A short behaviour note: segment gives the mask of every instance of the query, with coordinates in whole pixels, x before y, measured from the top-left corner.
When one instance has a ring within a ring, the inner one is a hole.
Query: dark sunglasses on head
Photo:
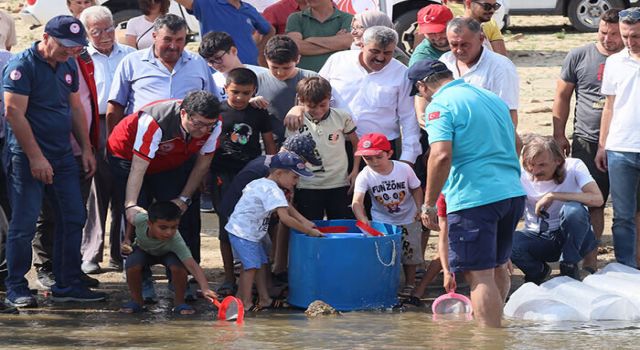
[[[542,210],[540,211],[539,220],[539,233],[541,234],[547,232],[549,229],[549,225],[547,221],[549,218],[549,214],[546,210]]]
[[[631,8],[619,11],[619,16],[620,20],[625,20],[640,21],[640,8],[638,7],[633,7],[635,8]]]
[[[497,3],[492,4],[478,1],[472,1],[475,3],[481,6],[482,6],[483,10],[487,11],[491,11],[492,10],[497,11],[501,6],[501,4]]]

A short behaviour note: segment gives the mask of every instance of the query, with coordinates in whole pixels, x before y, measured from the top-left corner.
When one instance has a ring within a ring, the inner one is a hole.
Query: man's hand
[[[596,154],[595,159],[595,164],[597,168],[601,171],[606,172],[608,171],[607,156],[606,151],[603,147],[599,147]]]
[[[570,156],[571,146],[569,141],[565,135],[554,135],[554,139],[563,152],[566,157]]]
[[[451,273],[444,273],[443,286],[446,291],[449,292],[456,289],[458,287],[457,286],[454,275]]]
[[[48,161],[44,156],[41,156],[36,159],[32,160],[30,158],[29,162],[31,171],[31,175],[36,179],[46,184],[53,184],[53,179],[54,173],[52,167]]]
[[[433,212],[431,213],[421,213],[421,217],[423,225],[429,229],[435,231],[439,231],[437,213]]]
[[[252,107],[260,109],[267,109],[270,104],[268,100],[261,96],[255,96],[249,100],[249,104],[250,103]]]
[[[554,200],[553,192],[548,192],[550,193],[547,193],[538,200],[535,206],[535,212],[537,215],[541,215],[541,211],[546,211],[550,207]]]
[[[129,207],[125,210],[125,214],[127,221],[128,222],[132,225],[134,225],[135,219],[136,214],[140,211],[141,208],[138,206],[131,206],[133,207]]]
[[[87,151],[83,151],[81,156],[82,158],[83,169],[85,173],[85,179],[89,179],[90,178],[95,174],[96,170],[96,160],[92,150],[91,149]]]
[[[287,113],[283,121],[286,128],[292,131],[296,131],[302,126],[303,122],[304,111],[302,106],[293,106]]]
[[[180,199],[178,198],[176,198],[172,200],[173,203],[177,205],[180,208],[182,215],[188,208],[187,204]]]

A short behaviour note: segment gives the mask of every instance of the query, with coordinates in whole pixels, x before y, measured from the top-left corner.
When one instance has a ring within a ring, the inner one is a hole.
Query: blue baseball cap
[[[88,42],[86,38],[86,33],[83,24],[77,19],[71,16],[65,15],[61,15],[52,18],[46,23],[44,31],[45,33],[54,38],[61,44],[66,47],[88,46]]]
[[[412,96],[419,92],[415,84],[420,81],[434,74],[439,73],[450,72],[447,66],[442,62],[438,60],[421,60],[412,65],[408,70],[408,78],[412,83],[412,89],[410,95]]]
[[[301,157],[306,161],[315,166],[319,166],[322,165],[322,161],[316,157],[315,152],[316,144],[311,135],[307,134],[301,135],[302,134],[297,134],[287,138],[282,145],[286,150],[294,153]]]
[[[269,165],[270,169],[284,169],[292,171],[300,176],[307,177],[312,177],[313,173],[307,170],[304,161],[296,154],[292,152],[286,151],[281,151],[272,157]]]

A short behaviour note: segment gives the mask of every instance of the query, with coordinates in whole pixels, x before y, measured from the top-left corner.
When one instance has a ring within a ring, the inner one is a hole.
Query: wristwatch
[[[437,205],[432,206],[428,206],[425,204],[424,203],[421,207],[421,213],[424,214],[430,215],[434,214],[437,214]]]
[[[185,203],[188,206],[190,206],[192,202],[192,199],[190,197],[186,196],[179,196],[178,199]]]

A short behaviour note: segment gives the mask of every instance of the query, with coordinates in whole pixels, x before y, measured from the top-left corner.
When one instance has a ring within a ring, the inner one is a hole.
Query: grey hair
[[[81,14],[79,18],[83,25],[87,28],[88,23],[89,19],[97,22],[107,20],[112,24],[114,24],[112,13],[108,7],[102,6],[92,6],[85,9]]]
[[[174,33],[188,28],[185,20],[181,17],[174,14],[166,14],[158,17],[154,22],[154,32],[157,32],[164,27],[165,27]]]
[[[398,36],[397,32],[393,29],[383,26],[373,26],[366,29],[363,34],[362,40],[365,46],[366,45],[371,42],[373,42],[378,45],[385,47],[391,44],[397,45],[398,41]]]
[[[480,23],[476,20],[470,17],[456,17],[448,22],[447,27],[447,31],[451,31],[456,34],[460,35],[464,29],[468,29],[470,31],[474,33],[480,33],[482,29]]]

